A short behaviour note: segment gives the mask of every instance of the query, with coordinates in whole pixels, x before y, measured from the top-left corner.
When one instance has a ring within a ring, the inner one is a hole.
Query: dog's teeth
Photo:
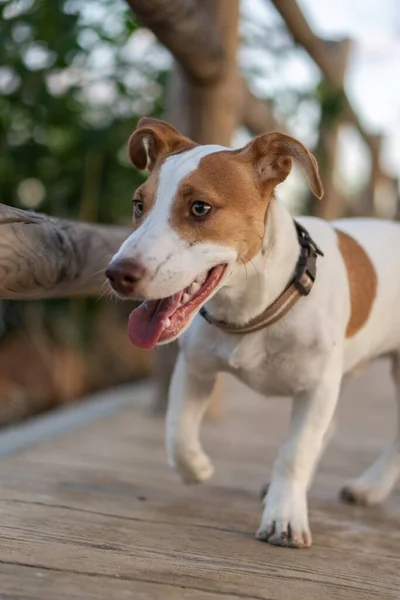
[[[190,287],[190,293],[193,294],[194,294],[200,290],[201,284],[196,281],[192,283]]]
[[[166,329],[170,327],[171,325],[171,320],[168,318],[167,317],[164,321],[164,326]]]
[[[188,293],[184,293],[182,297],[182,303],[185,304],[189,301],[190,297]]]
[[[197,283],[200,287],[203,284],[207,277],[207,273],[203,273],[196,278],[195,283]]]

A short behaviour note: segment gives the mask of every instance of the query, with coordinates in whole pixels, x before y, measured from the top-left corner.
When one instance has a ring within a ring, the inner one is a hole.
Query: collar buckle
[[[296,274],[293,282],[296,288],[302,296],[307,296],[310,292],[316,277],[316,263],[317,253],[311,249],[311,253],[303,258],[301,255],[297,265]]]
[[[324,254],[317,244],[314,241],[311,237],[308,232],[298,221],[294,220],[294,222],[297,232],[298,236],[298,240],[302,248],[306,247],[310,248],[315,251],[316,254],[320,256],[324,256]]]
[[[323,253],[318,246],[313,240],[306,229],[295,220],[294,221],[298,236],[298,240],[301,247],[300,254],[296,267],[293,283],[298,291],[303,296],[307,296],[310,292],[316,277],[316,261],[318,255],[323,256]]]

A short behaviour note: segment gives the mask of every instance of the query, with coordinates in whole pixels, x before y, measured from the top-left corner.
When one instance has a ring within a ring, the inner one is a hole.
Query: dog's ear
[[[181,148],[195,146],[194,142],[188,138],[184,137],[177,129],[165,121],[153,118],[142,117],[139,121],[136,129],[129,139],[128,148],[130,159],[134,166],[140,170],[148,169],[150,172],[161,155],[166,155]]]
[[[274,187],[286,179],[291,170],[292,164],[292,159],[296,161],[301,165],[305,172],[311,189],[314,195],[320,199],[323,195],[323,187],[319,175],[317,162],[314,156],[297,140],[289,136],[275,132],[259,135],[243,149],[244,154],[253,164],[256,170],[257,175],[263,184],[272,184]]]

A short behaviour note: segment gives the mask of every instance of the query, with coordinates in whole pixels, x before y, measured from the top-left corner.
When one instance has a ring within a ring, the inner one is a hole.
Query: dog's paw
[[[203,482],[211,478],[214,472],[214,468],[209,458],[203,453],[195,453],[197,454],[175,455],[172,461],[170,461],[171,465],[178,473],[185,484],[195,484]]]
[[[380,491],[373,488],[369,488],[360,484],[356,481],[348,483],[340,490],[339,495],[340,500],[349,504],[354,504],[366,506],[377,504],[383,499],[383,496],[381,497]]]
[[[306,548],[311,546],[312,542],[311,533],[309,529],[294,529],[290,522],[273,521],[268,527],[260,526],[256,533],[256,538],[275,546],[294,548]]]
[[[281,493],[277,490],[270,489],[264,501],[265,507],[260,527],[256,533],[256,538],[272,545],[293,548],[306,548],[311,546],[312,542],[311,532],[309,527],[307,511],[307,506],[305,494],[289,492]]]

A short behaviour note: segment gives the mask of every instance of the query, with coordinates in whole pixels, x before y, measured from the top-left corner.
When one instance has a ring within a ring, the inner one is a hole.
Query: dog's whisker
[[[240,256],[238,257],[241,262],[243,265],[245,269],[246,279],[247,282],[248,278],[247,264],[241,256]]]
[[[104,298],[111,300],[115,299],[114,298],[114,294],[113,294],[111,289],[109,286],[107,281],[104,281],[101,287],[102,290],[99,296],[96,300],[96,303]]]
[[[96,277],[97,275],[105,273],[106,269],[106,268],[107,267],[103,268],[93,273],[91,277]]]
[[[257,277],[257,281],[259,288],[260,286],[260,273],[256,266],[251,258],[244,254],[243,255],[243,256],[253,267],[256,273]],[[244,265],[246,265],[242,257],[241,259]],[[247,269],[246,271],[246,281],[247,279]]]

